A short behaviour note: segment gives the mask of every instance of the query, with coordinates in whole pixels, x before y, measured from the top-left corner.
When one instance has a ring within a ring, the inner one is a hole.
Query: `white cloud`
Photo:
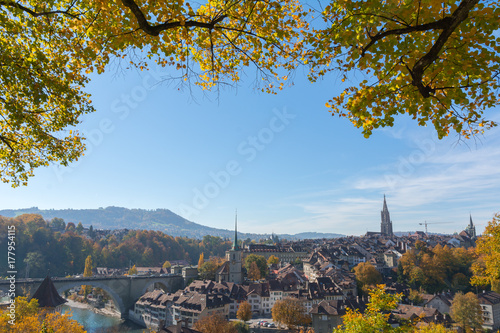
[[[389,207],[395,226],[395,230],[424,230],[419,224],[425,221],[444,222],[454,222],[433,225],[432,230],[438,232],[451,232],[463,230],[468,220],[469,212],[480,227],[479,233],[495,212],[500,211],[500,132],[496,129],[488,132],[479,145],[454,144],[451,140],[436,141],[421,141],[420,146],[414,142],[408,153],[402,156],[389,156],[388,160],[393,162],[383,166],[371,165],[367,171],[370,175],[359,177],[349,182],[345,181],[336,189],[326,188],[293,198],[297,205],[304,213],[303,217],[285,222],[290,229],[303,229],[306,222],[312,231],[364,234],[367,230],[375,231],[379,229],[382,194],[387,194]]]

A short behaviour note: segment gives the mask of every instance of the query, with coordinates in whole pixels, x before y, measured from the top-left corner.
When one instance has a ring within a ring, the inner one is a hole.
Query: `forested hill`
[[[178,215],[167,209],[146,210],[144,209],[130,209],[119,207],[110,207],[95,209],[85,209],[41,210],[36,207],[12,210],[0,210],[0,215],[8,217],[14,217],[24,214],[39,214],[46,220],[50,220],[55,217],[64,219],[67,222],[72,222],[76,225],[79,221],[86,227],[92,225],[94,229],[124,229],[158,230],[175,237],[177,236],[195,238],[201,238],[206,235],[225,237],[232,238],[234,235],[234,230],[219,229],[198,224],[190,221]],[[331,238],[340,237],[343,235],[330,233],[304,233],[295,235],[279,235],[280,237],[288,239],[321,238]],[[249,238],[254,239],[259,239],[265,237],[266,235],[255,233],[250,234],[244,233],[238,233],[241,239]],[[228,221],[228,226],[232,226],[233,221]]]

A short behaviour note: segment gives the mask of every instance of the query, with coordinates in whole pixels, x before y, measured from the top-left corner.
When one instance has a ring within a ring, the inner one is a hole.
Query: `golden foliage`
[[[500,271],[500,213],[497,213],[487,225],[483,234],[476,242],[476,252],[479,257],[477,261],[472,266],[472,270],[474,274],[471,281],[472,285],[483,286],[491,285],[494,290],[499,291]]]
[[[39,333],[41,329],[45,328],[47,332],[60,333],[65,333],[69,332],[76,333],[85,333],[83,326],[74,320],[70,319],[68,315],[57,313],[48,313],[44,310],[38,308],[38,303],[36,299],[33,299],[28,302],[26,297],[16,297],[15,302],[16,306],[15,319],[13,326],[11,322],[10,312],[7,308],[0,316],[0,332],[25,333]]]
[[[218,314],[214,314],[209,316],[204,317],[197,321],[194,325],[194,329],[199,331],[203,333],[237,333],[236,327],[230,324],[230,322],[225,319],[223,315]]]
[[[467,331],[470,329],[474,329],[474,330],[482,328],[483,318],[483,313],[477,297],[474,293],[470,292],[466,294],[460,292],[455,295],[450,310],[450,314],[454,321],[458,323],[463,330]]]
[[[307,325],[311,323],[311,318],[307,312],[306,308],[303,306],[299,300],[290,298],[285,299],[276,301],[272,309],[272,317],[275,322],[286,326],[290,329],[293,329],[297,326]]]
[[[384,285],[378,285],[370,291],[371,300],[363,314],[357,310],[347,309],[346,314],[342,317],[343,323],[341,326],[333,330],[333,333],[368,333],[391,332],[412,332],[416,333],[439,332],[449,332],[446,328],[441,325],[433,324],[428,325],[422,323],[416,327],[409,323],[398,327],[393,327],[388,322],[389,317],[392,310],[396,309],[401,298],[401,294],[396,295],[386,294]]]
[[[362,128],[365,137],[369,137],[374,129],[392,125],[399,114],[410,115],[420,126],[433,125],[440,139],[452,131],[468,138],[497,124],[482,117],[484,111],[499,104],[500,40],[495,32],[500,28],[500,8],[498,0],[485,3],[478,0],[453,0],[391,1],[369,0],[364,1],[344,0],[331,0],[321,13],[326,26],[316,30],[309,40],[313,47],[308,59],[311,65],[311,80],[315,81],[329,71],[334,71],[344,81],[349,80],[351,73],[356,72],[366,79],[356,80],[326,104],[332,114],[348,118],[357,128]]]
[[[165,2],[124,0],[120,1],[98,0],[50,0],[39,2],[21,1],[0,1],[0,51],[0,158],[1,180],[15,186],[26,185],[35,168],[55,163],[65,166],[81,157],[84,150],[83,137],[73,128],[80,123],[81,116],[94,111],[89,95],[83,89],[89,81],[88,73],[103,73],[110,60],[126,58],[130,54],[138,55],[128,58],[132,66],[142,70],[154,63],[158,66],[171,66],[179,70],[182,78],[209,90],[218,83],[232,83],[240,80],[240,73],[245,67],[256,66],[264,91],[271,92],[281,88],[290,71],[299,64],[303,50],[303,42],[299,32],[306,27],[305,14],[298,0],[264,1],[245,0],[232,2],[217,0],[208,0],[193,7],[183,0]]]
[[[373,287],[378,284],[382,282],[382,276],[378,270],[369,262],[360,262],[354,269],[356,279],[358,283],[366,292],[368,288]]]
[[[198,268],[199,268],[203,265],[204,261],[204,253],[202,252],[199,257],[198,264]]]
[[[129,275],[136,275],[138,273],[137,269],[135,265],[134,265],[129,269],[128,274]]]
[[[239,306],[236,316],[239,319],[246,322],[252,318],[252,312],[250,303],[247,301],[243,301]]]
[[[279,258],[273,255],[272,255],[268,258],[267,263],[269,265],[278,264],[280,260],[279,259]]]

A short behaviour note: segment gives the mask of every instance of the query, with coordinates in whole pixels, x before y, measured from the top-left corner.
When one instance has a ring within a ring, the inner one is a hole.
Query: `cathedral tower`
[[[384,196],[383,210],[381,212],[381,234],[387,236],[391,236],[392,238],[393,234],[392,222],[390,219],[390,215],[387,207],[385,195]]]
[[[468,226],[467,226],[465,230],[467,234],[468,234],[470,238],[475,240],[477,238],[476,235],[476,230],[472,220],[472,218],[470,214],[470,222]]]

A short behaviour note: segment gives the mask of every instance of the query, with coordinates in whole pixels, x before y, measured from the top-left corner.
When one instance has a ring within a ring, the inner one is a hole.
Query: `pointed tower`
[[[237,212],[236,210],[235,217],[235,232],[234,239],[233,243],[232,250],[239,250],[238,240],[237,235]]]
[[[381,234],[387,236],[391,236],[392,238],[393,234],[392,222],[390,219],[390,215],[387,207],[385,194],[384,193],[384,198],[383,209],[381,212]]]
[[[242,283],[243,279],[242,266],[242,251],[238,244],[237,231],[237,211],[235,217],[235,234],[232,248],[226,252],[226,261],[227,269],[226,273],[227,279],[224,280],[228,282],[233,282],[238,284]]]
[[[467,226],[465,230],[467,234],[468,234],[471,239],[476,239],[476,230],[472,220],[471,214],[470,216],[470,222],[468,226]]]

